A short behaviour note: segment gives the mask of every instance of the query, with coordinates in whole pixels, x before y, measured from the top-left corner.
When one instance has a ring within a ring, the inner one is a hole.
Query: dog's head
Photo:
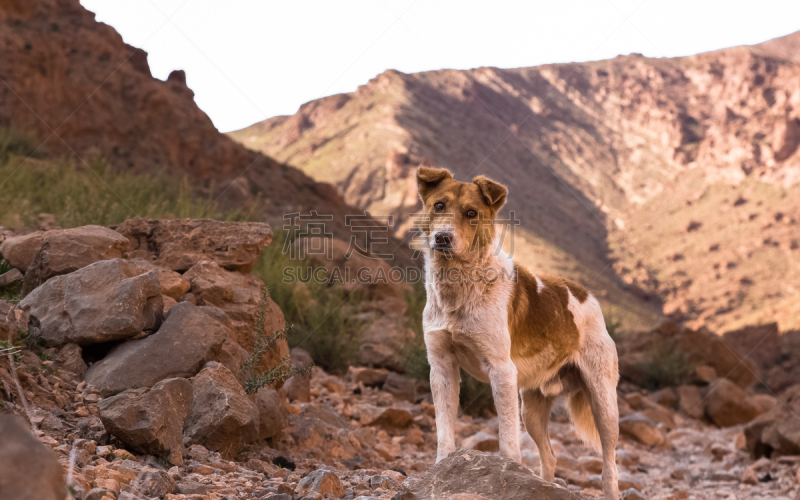
[[[424,216],[418,225],[425,236],[425,242],[434,253],[461,260],[473,261],[482,257],[490,246],[495,236],[494,219],[506,200],[507,187],[484,176],[475,177],[471,183],[456,181],[447,169],[420,167],[417,172],[417,188],[423,204]]]

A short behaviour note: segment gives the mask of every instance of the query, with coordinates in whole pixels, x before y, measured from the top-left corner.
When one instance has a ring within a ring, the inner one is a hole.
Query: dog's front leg
[[[487,370],[492,389],[493,397],[499,420],[499,430],[500,454],[521,464],[519,440],[519,407],[517,385],[517,369],[512,360],[508,359],[502,362],[490,364]]]
[[[460,379],[458,362],[454,354],[445,349],[429,349],[430,382],[434,404],[437,433],[437,463],[445,458],[456,449],[455,444],[455,426],[457,415]]]

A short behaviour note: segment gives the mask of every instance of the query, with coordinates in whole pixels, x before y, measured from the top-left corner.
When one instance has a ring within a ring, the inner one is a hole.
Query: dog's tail
[[[589,446],[599,452],[601,449],[600,437],[596,426],[591,408],[584,389],[579,389],[570,393],[568,397],[568,408],[570,416],[581,439]]]

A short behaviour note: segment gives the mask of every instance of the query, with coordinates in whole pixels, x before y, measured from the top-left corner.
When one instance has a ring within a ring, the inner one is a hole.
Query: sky
[[[195,93],[195,100],[222,132],[239,129],[277,115],[294,114],[301,104],[328,95],[353,91],[389,68],[408,73],[446,68],[466,69],[484,66],[507,68],[533,66],[549,63],[600,60],[637,52],[649,57],[675,57],[740,45],[753,44],[800,30],[800,1],[682,0],[482,0],[282,0],[80,0],[83,6],[96,14],[97,20],[113,26],[128,44],[146,50],[153,75],[164,80],[173,69],[185,69],[189,86]]]

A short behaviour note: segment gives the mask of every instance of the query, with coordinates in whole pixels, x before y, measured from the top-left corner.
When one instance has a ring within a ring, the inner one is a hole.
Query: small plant
[[[265,334],[265,318],[268,305],[269,295],[267,288],[262,286],[261,298],[258,309],[255,335],[255,344],[252,353],[240,364],[240,370],[244,380],[244,389],[249,394],[255,394],[261,387],[270,386],[283,381],[295,375],[308,375],[315,366],[311,365],[292,369],[289,357],[284,357],[275,367],[261,372],[260,363],[264,355],[274,347],[279,340],[287,339],[287,333],[292,330],[292,326],[288,325],[270,335]]]
[[[622,333],[621,331],[622,327],[622,323],[620,319],[613,308],[604,315],[605,325],[608,333],[614,342],[618,342]]]
[[[414,340],[406,349],[404,353],[404,367],[407,375],[413,378],[424,380],[429,379],[430,368],[427,358],[427,353],[424,341],[424,334],[422,326],[422,315],[426,301],[425,289],[423,283],[419,282],[412,285],[412,290],[406,293],[407,313],[413,330],[415,334]]]
[[[694,367],[689,354],[682,350],[673,340],[659,338],[654,343],[647,361],[638,365],[645,376],[644,386],[651,390],[669,386],[678,385],[681,381]]]
[[[0,342],[0,355],[7,355],[12,354],[14,361],[18,362],[22,356],[21,349],[22,345],[22,341],[18,341],[12,344],[10,341],[4,340]]]
[[[308,351],[315,363],[330,372],[342,373],[358,362],[360,339],[365,326],[363,322],[353,319],[361,310],[366,298],[360,290],[350,291],[338,286],[314,281],[285,281],[285,269],[304,270],[296,275],[307,275],[311,264],[308,260],[292,258],[284,252],[285,233],[275,235],[273,244],[267,247],[260,257],[253,273],[268,285],[270,296],[283,312],[287,322],[293,324],[293,329],[287,332],[288,342],[291,347],[300,347]]]
[[[474,416],[487,416],[487,414],[496,413],[490,384],[477,380],[467,373],[462,368],[461,373],[461,380],[459,396],[460,405],[463,413]]]

